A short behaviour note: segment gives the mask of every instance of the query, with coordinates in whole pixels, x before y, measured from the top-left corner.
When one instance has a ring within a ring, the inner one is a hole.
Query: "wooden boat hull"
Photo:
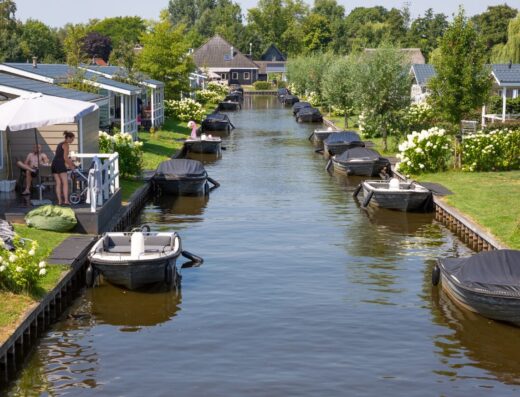
[[[508,322],[520,326],[520,299],[509,297],[503,297],[487,294],[480,294],[470,290],[463,288],[451,280],[450,276],[443,271],[442,264],[438,263],[441,270],[441,284],[443,289],[452,300],[459,306],[493,320]]]
[[[368,176],[378,176],[383,168],[389,163],[376,160],[357,161],[353,161],[341,162],[334,159],[332,159],[334,172],[345,175]]]
[[[195,196],[208,194],[209,190],[209,187],[206,176],[202,177],[192,178],[167,179],[155,178],[154,181],[156,188],[159,188],[162,194],[175,195],[195,195]]]
[[[201,140],[185,141],[184,145],[187,151],[196,153],[213,154],[217,154],[217,155],[221,154],[221,142],[220,138],[219,140]]]
[[[138,289],[152,284],[163,283],[166,279],[167,267],[171,266],[173,271],[174,285],[178,285],[180,281],[180,276],[177,271],[176,266],[177,256],[166,258],[161,258],[156,260],[146,261],[132,261],[113,263],[102,261],[95,259],[91,259],[91,263],[95,270],[101,274],[105,280],[112,284],[132,290]],[[177,282],[175,284],[175,278],[177,278]]]
[[[362,184],[363,188],[363,195],[365,199],[372,191],[373,194],[369,204],[378,207],[402,211],[419,211],[424,209],[427,203],[427,201],[431,199],[431,192],[428,191],[422,192],[402,190],[386,190],[382,192],[377,189],[372,188],[365,182]]]
[[[340,154],[351,148],[356,147],[364,146],[364,143],[360,142],[340,142],[328,143],[324,142],[324,149],[323,153],[325,158],[329,158],[335,155]]]
[[[220,102],[218,106],[218,110],[223,111],[234,111],[239,110],[241,109],[241,105],[240,102],[236,101],[226,101],[224,102]]]

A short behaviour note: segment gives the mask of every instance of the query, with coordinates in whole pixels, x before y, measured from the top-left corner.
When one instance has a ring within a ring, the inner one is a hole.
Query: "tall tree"
[[[87,30],[97,32],[105,36],[109,37],[114,48],[118,47],[122,43],[130,43],[133,45],[139,42],[140,37],[146,30],[146,25],[143,19],[137,16],[127,16],[123,17],[115,17],[92,21]]]
[[[518,13],[518,10],[507,5],[508,4],[502,4],[504,5],[489,6],[486,11],[473,17],[472,20],[485,43],[488,50],[491,50],[496,44],[505,44],[507,39],[507,31],[509,23]]]
[[[439,38],[443,35],[448,26],[448,21],[446,15],[439,13],[435,14],[431,8],[425,12],[424,17],[419,17],[412,22],[407,35],[407,45],[413,47],[419,47],[427,60],[429,60],[431,52],[437,47]]]
[[[327,19],[326,25],[328,30],[331,32],[331,40],[328,46],[330,50],[341,54],[346,53],[346,43],[344,19],[345,15],[345,10],[343,6],[338,4],[336,0],[315,0],[311,15],[316,14],[321,16]]]
[[[311,13],[308,17],[304,19],[302,26],[303,39],[304,51],[309,52],[326,51],[333,38],[332,33],[332,28],[328,20],[325,16],[315,13]]]
[[[429,87],[431,91],[430,101],[437,113],[452,123],[459,124],[461,120],[484,103],[489,93],[491,86],[488,69],[485,65],[486,61],[486,46],[471,21],[466,18],[463,9],[461,8],[441,39],[439,47],[439,56],[435,58],[436,76],[429,81]]]
[[[65,60],[64,57],[63,49],[58,37],[57,33],[42,22],[32,19],[28,19],[23,26],[20,38],[20,46],[23,58],[28,59],[35,55],[40,61],[51,63]]]
[[[112,43],[110,38],[101,34],[97,32],[89,32],[83,37],[82,42],[82,47],[84,54],[90,58],[101,58],[106,61],[108,61],[110,54],[112,50]]]
[[[165,94],[167,98],[179,98],[181,91],[189,91],[189,73],[194,70],[194,64],[192,58],[188,54],[188,50],[190,46],[185,37],[186,26],[182,24],[174,27],[168,19],[163,19],[151,27],[150,31],[146,33],[142,36],[141,41],[143,48],[137,59],[137,65],[140,70],[148,74],[153,78],[165,82]]]
[[[66,35],[64,39],[64,45],[66,56],[66,60],[69,65],[73,66],[77,66],[81,63],[87,61],[87,56],[84,51],[83,46],[83,40],[86,35],[86,27],[81,24],[68,24],[64,27]]]
[[[520,12],[517,17],[513,19],[509,22],[508,30],[507,41],[504,45],[499,44],[494,47],[493,56],[493,60],[499,62],[507,62],[520,63]]]
[[[15,18],[16,8],[15,2],[11,0],[0,0],[0,61],[9,60],[16,60],[20,55],[20,33],[19,24]]]

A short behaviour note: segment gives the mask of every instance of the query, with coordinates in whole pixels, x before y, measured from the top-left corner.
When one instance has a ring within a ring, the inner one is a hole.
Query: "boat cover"
[[[206,173],[205,169],[203,165],[200,161],[188,159],[172,159],[160,163],[155,173],[154,177],[162,177],[169,180],[169,176],[175,178],[184,176],[191,177],[204,176]]]
[[[495,250],[480,253],[467,258],[451,258],[441,259],[442,266],[447,273],[456,277],[460,286],[469,290],[504,296],[504,295],[520,297],[520,251],[516,250]],[[455,281],[451,277],[450,281]]]
[[[229,121],[229,117],[225,114],[217,112],[209,114],[203,122],[212,122],[225,121]]]
[[[352,131],[343,131],[345,132],[334,133],[330,135],[329,136],[325,141],[325,143],[329,144],[347,142],[359,142],[363,143],[360,137],[356,132]]]
[[[355,159],[372,160],[376,161],[380,159],[384,161],[384,160],[389,161],[385,158],[381,157],[377,151],[363,147],[353,147],[355,148],[348,149],[344,152],[336,156],[336,160],[344,162]]]
[[[278,91],[277,90],[279,96],[287,95],[291,93],[290,92],[287,88],[279,88]]]
[[[297,116],[310,115],[317,115],[321,116],[321,114],[319,110],[315,108],[311,107],[303,107],[297,112]]]
[[[310,103],[306,102],[298,102],[294,104],[292,109],[295,111],[299,110],[303,108],[310,108],[313,106]]]

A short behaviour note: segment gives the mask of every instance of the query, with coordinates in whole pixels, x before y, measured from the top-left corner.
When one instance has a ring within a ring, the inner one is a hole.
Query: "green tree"
[[[194,64],[192,59],[188,54],[189,44],[185,37],[186,26],[182,24],[174,27],[168,19],[164,19],[151,27],[150,31],[146,33],[141,37],[141,41],[143,48],[137,59],[137,65],[139,70],[150,75],[153,78],[165,82],[165,94],[167,98],[179,98],[181,91],[189,91],[189,73],[194,70]]]
[[[472,20],[486,45],[487,49],[490,50],[497,44],[505,44],[507,40],[507,31],[509,22],[518,15],[518,10],[511,7],[504,3],[503,5],[489,6],[486,11],[473,17]]]
[[[518,16],[510,21],[509,24],[507,34],[507,41],[504,45],[500,44],[494,47],[493,56],[493,60],[497,62],[507,62],[520,63],[520,13]]]
[[[244,28],[242,21],[242,13],[240,5],[229,0],[216,0],[213,8],[207,8],[202,12],[193,26],[198,35],[205,39],[212,37],[217,33],[230,42],[238,46],[243,50],[245,49],[237,43],[240,43]]]
[[[304,50],[308,52],[325,51],[332,40],[332,28],[328,20],[325,16],[315,13],[311,13],[303,22],[302,26]]]
[[[407,38],[406,42],[409,47],[419,47],[427,60],[430,60],[430,55],[435,48],[437,48],[438,40],[444,33],[448,25],[448,21],[446,15],[439,13],[435,14],[431,8],[425,12],[424,17],[419,17],[413,21],[407,34]]]
[[[23,26],[20,38],[20,46],[23,58],[27,59],[31,59],[32,56],[36,56],[41,61],[51,63],[62,61],[64,58],[63,49],[58,37],[57,33],[42,22],[32,19],[28,19]]]
[[[491,87],[491,82],[488,69],[485,65],[486,61],[486,50],[485,45],[475,28],[473,23],[466,18],[463,9],[461,8],[441,39],[439,47],[439,56],[435,58],[436,76],[429,81],[429,87],[431,91],[430,101],[435,111],[447,121],[457,124],[485,102]]]
[[[290,83],[293,84],[296,93],[300,95],[312,95],[316,96],[319,102],[323,102],[323,79],[326,74],[324,72],[328,66],[333,62],[334,56],[330,53],[315,53],[309,55],[290,58],[287,63],[287,76]]]
[[[83,49],[83,41],[87,33],[86,27],[81,24],[68,24],[64,26],[65,30],[65,37],[63,42],[66,56],[66,60],[69,65],[73,66],[77,66],[82,63],[86,61],[88,58]]]
[[[344,23],[345,11],[344,7],[338,4],[336,0],[315,0],[311,15],[316,14],[325,17],[327,20],[328,29],[331,33],[331,39],[328,48],[336,53],[342,54],[346,53],[346,48],[345,25]]]
[[[0,0],[0,61],[11,60],[17,60],[20,56],[20,25],[15,18],[16,8],[15,2],[11,0]]]
[[[146,25],[143,19],[137,16],[126,16],[124,17],[118,17],[106,18],[102,20],[97,20],[91,21],[90,25],[88,28],[89,31],[97,32],[110,38],[114,48],[119,47],[122,43],[126,44],[130,43],[134,45],[139,42],[139,39],[146,30]]]
[[[410,103],[410,82],[408,76],[410,65],[406,63],[401,52],[397,49],[385,46],[378,48],[378,50],[371,53],[362,53],[354,77],[357,81],[355,87],[356,106],[362,111],[366,119],[380,131],[382,136],[385,150],[388,148],[387,139],[389,132],[397,130],[400,124],[399,115]]]

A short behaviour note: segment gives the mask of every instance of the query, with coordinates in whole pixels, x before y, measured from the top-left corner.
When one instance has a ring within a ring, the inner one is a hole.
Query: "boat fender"
[[[362,207],[365,208],[368,206],[371,200],[374,193],[373,190],[372,192],[371,190],[365,198],[362,204]]]
[[[207,180],[215,186],[213,186],[210,188],[210,191],[219,187],[220,187],[220,183],[215,180],[212,178],[208,176],[207,179]]]
[[[360,192],[362,188],[362,184],[360,182],[356,188],[353,193],[353,197],[356,198]]]
[[[433,286],[437,286],[440,280],[440,269],[438,265],[439,264],[435,264],[432,271],[432,284]]]
[[[144,237],[143,232],[139,231],[137,232],[132,233],[131,240],[131,257],[134,259],[138,259],[140,255],[141,255],[145,252]]]
[[[86,287],[89,288],[93,287],[95,278],[94,270],[92,266],[93,265],[89,265],[86,270],[85,275],[85,279]]]
[[[332,159],[329,159],[325,168],[325,169],[328,173],[332,165]]]
[[[202,258],[187,251],[182,251],[182,256],[188,259],[189,259],[196,264],[199,265],[203,264],[204,261],[203,258]]]
[[[150,233],[151,229],[149,225],[145,224],[140,227],[140,231],[147,233]]]

